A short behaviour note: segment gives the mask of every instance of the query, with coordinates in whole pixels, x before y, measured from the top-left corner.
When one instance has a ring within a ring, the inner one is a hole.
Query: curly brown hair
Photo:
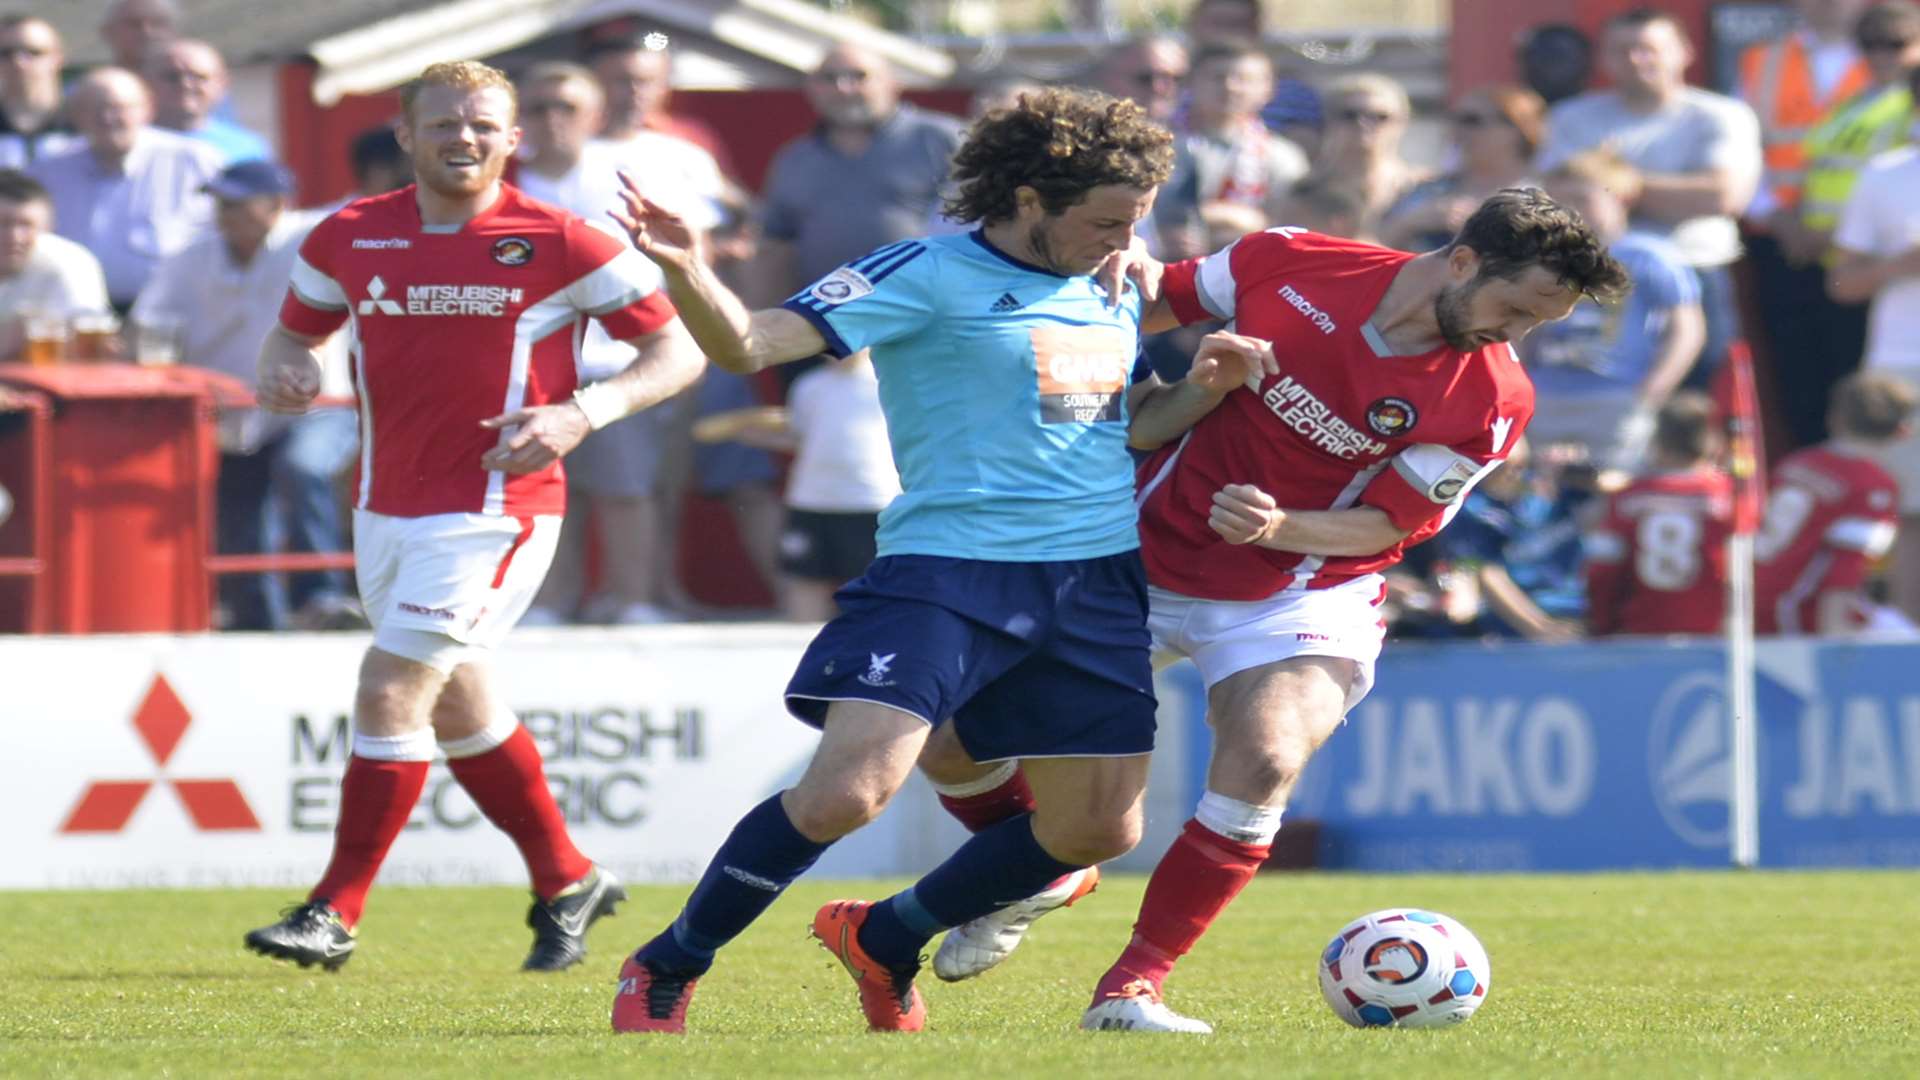
[[[1174,155],[1171,134],[1133,102],[1086,89],[1050,88],[1022,94],[1014,106],[990,112],[975,122],[951,163],[959,191],[946,201],[945,215],[957,222],[995,224],[1016,217],[1016,190],[1022,186],[1034,188],[1048,214],[1057,214],[1081,201],[1092,188],[1110,184],[1149,190],[1165,182],[1172,170]]]
[[[1561,285],[1602,303],[1614,302],[1632,288],[1631,274],[1615,259],[1579,215],[1555,202],[1541,189],[1528,187],[1503,189],[1488,197],[1466,222],[1449,247],[1466,247],[1480,258],[1478,276],[1514,280],[1536,264],[1552,274]]]

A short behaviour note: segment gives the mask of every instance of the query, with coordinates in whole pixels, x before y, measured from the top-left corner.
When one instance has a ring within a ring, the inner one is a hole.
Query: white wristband
[[[628,415],[627,400],[620,391],[604,383],[595,383],[577,389],[572,396],[573,402],[581,409],[591,428],[596,431]]]

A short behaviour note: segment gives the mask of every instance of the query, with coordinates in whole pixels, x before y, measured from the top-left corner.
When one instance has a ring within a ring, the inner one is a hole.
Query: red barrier
[[[0,412],[0,482],[15,499],[11,518],[0,526],[0,631],[48,632],[51,620],[51,595],[46,576],[48,557],[53,545],[53,525],[49,499],[52,482],[52,407],[44,395],[33,392],[15,392],[10,408]]]
[[[45,366],[0,365],[0,381],[35,392],[52,405],[44,448],[47,463],[22,497],[38,510],[36,525],[50,541],[39,552],[32,605],[44,604],[39,629],[66,633],[206,630],[210,622],[210,590],[204,557],[210,546],[216,449],[213,423],[216,403],[247,392],[236,380],[204,369],[104,363]],[[25,624],[35,615],[0,609],[0,621]]]

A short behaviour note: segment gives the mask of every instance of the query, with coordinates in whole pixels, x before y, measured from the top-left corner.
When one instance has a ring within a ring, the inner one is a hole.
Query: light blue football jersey
[[[833,272],[784,303],[818,327],[836,356],[870,348],[903,492],[879,517],[879,555],[920,554],[995,561],[1052,561],[1102,557],[1138,547],[1131,460],[1126,444],[1126,389],[1151,372],[1139,350],[1140,297],[1130,285],[1117,308],[1089,276],[1065,277],[1031,266],[993,248],[978,231],[892,244]]]

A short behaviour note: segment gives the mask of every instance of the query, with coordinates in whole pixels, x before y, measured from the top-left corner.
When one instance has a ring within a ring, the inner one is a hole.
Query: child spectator
[[[1724,546],[1731,529],[1731,478],[1717,465],[1721,444],[1712,400],[1697,392],[1683,391],[1670,398],[1657,414],[1652,447],[1653,470],[1609,497],[1598,525],[1586,537],[1589,630],[1596,636],[1623,634],[1715,634],[1723,625],[1727,576]]]
[[[1899,493],[1895,480],[1874,459],[1875,454],[1907,433],[1918,395],[1907,382],[1887,373],[1870,371],[1853,374],[1836,385],[1827,422],[1834,435],[1829,441],[1791,454],[1775,468],[1765,517],[1756,542],[1755,604],[1756,630],[1761,633],[1841,633],[1859,631],[1869,624],[1872,607],[1863,592],[1871,563],[1889,553],[1897,530]]]
[[[822,365],[798,378],[790,390],[788,406],[741,410],[707,417],[695,426],[695,438],[706,443],[731,439],[795,454],[786,489],[786,524],[780,539],[781,601],[784,613],[794,621],[826,621],[837,613],[832,595],[843,583],[862,574],[874,557],[879,512],[901,491],[890,450],[873,368],[866,351]]]

